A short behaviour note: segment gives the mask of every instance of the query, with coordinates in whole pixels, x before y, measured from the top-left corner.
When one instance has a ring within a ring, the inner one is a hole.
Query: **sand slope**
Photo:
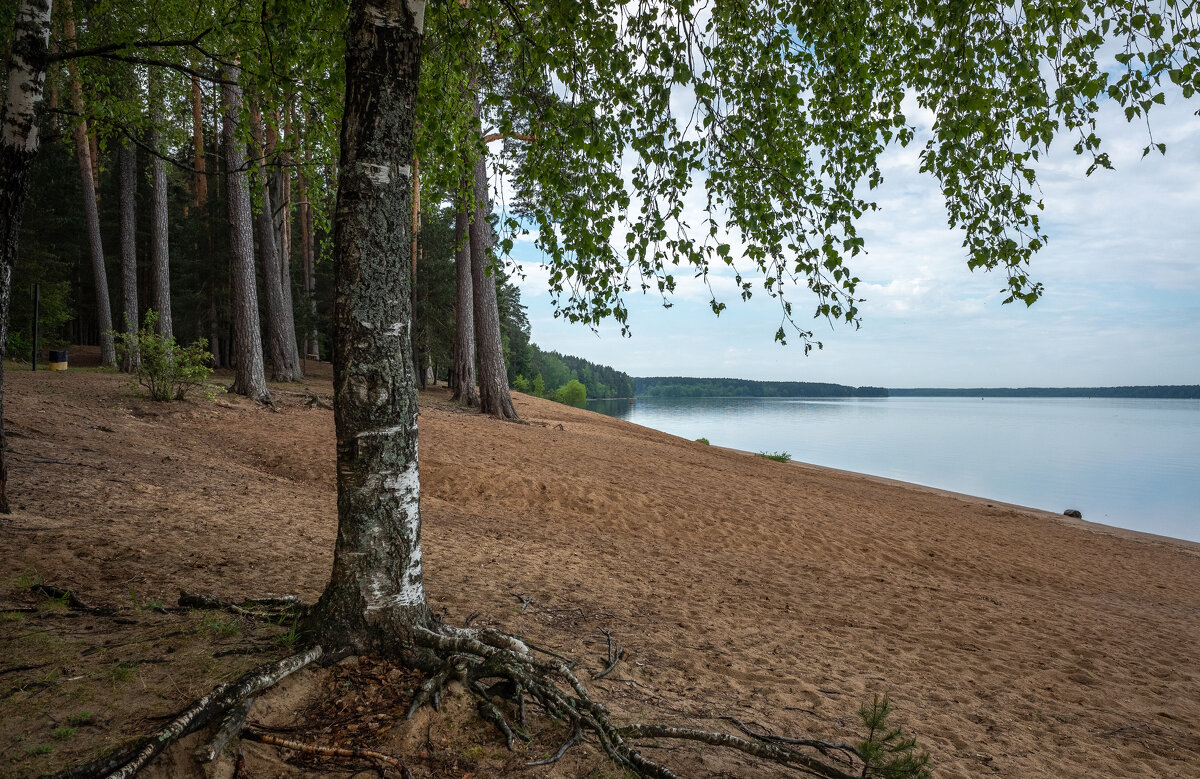
[[[427,585],[433,606],[457,625],[471,615],[581,659],[584,669],[600,669],[606,629],[628,649],[627,661],[596,687],[621,719],[651,717],[713,729],[725,713],[784,732],[843,736],[855,730],[857,706],[879,692],[892,697],[899,721],[932,753],[937,776],[1195,776],[1200,770],[1200,555],[1195,545],[1066,522],[1045,513],[706,446],[539,399],[517,396],[518,411],[531,425],[501,423],[453,408],[442,389],[424,394],[419,425]],[[39,374],[7,373],[4,417],[13,436],[9,490],[16,512],[0,521],[0,552],[11,575],[33,569],[100,602],[125,599],[132,580],[140,592],[172,602],[181,588],[231,595],[290,592],[312,600],[327,577],[335,531],[332,413],[283,394],[280,414],[232,398],[161,406],[131,397],[122,377],[93,373]],[[686,775],[774,775],[749,763],[686,748],[658,754]],[[312,380],[310,387],[327,396],[328,381]]]

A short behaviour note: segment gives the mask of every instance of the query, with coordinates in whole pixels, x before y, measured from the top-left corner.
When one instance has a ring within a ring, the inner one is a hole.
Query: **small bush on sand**
[[[173,337],[165,337],[154,330],[159,315],[151,309],[146,314],[142,327],[135,334],[115,333],[117,354],[120,360],[134,364],[134,388],[140,385],[146,388],[152,400],[158,401],[183,400],[191,389],[204,383],[212,373],[209,363],[211,359],[206,340],[200,339],[185,347],[178,346]]]
[[[791,455],[786,452],[781,452],[771,453],[764,451],[757,454],[762,457],[779,462],[789,462],[791,459]]]
[[[554,397],[558,402],[582,408],[586,407],[587,399],[586,386],[576,379],[572,379],[563,386],[558,389]]]

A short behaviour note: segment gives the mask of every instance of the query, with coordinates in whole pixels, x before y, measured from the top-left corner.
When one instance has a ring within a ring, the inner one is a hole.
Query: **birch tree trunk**
[[[478,407],[480,399],[476,385],[475,366],[476,355],[473,292],[469,230],[469,215],[464,203],[457,211],[455,219],[456,317],[456,330],[452,382],[452,399],[467,407]]]
[[[160,136],[157,128],[162,118],[162,92],[156,77],[152,70],[149,91],[151,126],[148,145],[158,153],[151,157],[151,234],[150,249],[152,273],[151,307],[158,315],[156,327],[158,333],[167,338],[173,338],[173,326],[170,288],[168,214],[168,186],[166,174],[166,162],[159,154],[163,153]]]
[[[256,287],[252,217],[244,143],[237,134],[242,104],[242,94],[237,82],[241,70],[236,66],[230,66],[226,73],[227,83],[222,85],[222,99],[223,105],[222,132],[225,148],[227,193],[229,216],[231,293],[234,322],[234,346],[235,380],[230,391],[261,402],[271,402],[271,397],[266,386]]]
[[[477,354],[478,358],[480,406],[482,412],[500,419],[511,420],[519,419],[512,402],[504,363],[495,280],[487,271],[492,235],[492,231],[486,217],[491,213],[485,155],[481,154],[474,164],[475,213],[470,226],[470,247]],[[476,94],[474,112],[477,122],[480,115],[480,105]]]
[[[417,462],[417,397],[410,351],[411,162],[424,6],[423,0],[353,0],[347,34],[347,66],[338,196],[333,218],[336,285],[334,370],[339,525],[331,579],[314,610],[316,632],[333,643],[395,655],[416,663],[411,653],[413,628],[433,625],[423,586],[420,543],[419,484]]]
[[[36,112],[43,95],[51,13],[51,0],[21,0],[17,9],[5,85],[5,97],[0,118],[0,513],[10,513],[6,490],[7,482],[6,438],[3,423],[3,363],[6,351],[12,276],[16,256],[24,202],[28,193],[29,172],[38,150],[40,141],[36,121]]]
[[[74,136],[83,194],[85,223],[87,227],[96,296],[101,350],[101,362],[104,366],[115,367],[116,361],[113,333],[113,326],[104,255],[101,239],[93,166],[94,164],[86,121],[81,120],[75,125]],[[82,117],[84,108],[81,84],[71,68],[71,95],[73,109]],[[64,35],[67,40],[75,41],[75,26],[70,3],[64,3],[63,21]]]
[[[137,158],[135,149],[128,140],[123,140],[118,149],[119,197],[119,226],[121,261],[123,331],[127,337],[127,345],[131,347],[135,343],[138,329],[138,303],[136,237],[136,212]],[[127,347],[120,370],[130,373],[138,369],[139,361],[136,349]]]
[[[259,149],[257,166],[261,206],[255,218],[259,240],[259,250],[263,272],[263,283],[266,300],[267,341],[272,367],[272,381],[298,381],[302,376],[290,308],[285,306],[279,250],[276,241],[272,194],[262,160],[262,124],[257,108],[251,111],[252,132]]]

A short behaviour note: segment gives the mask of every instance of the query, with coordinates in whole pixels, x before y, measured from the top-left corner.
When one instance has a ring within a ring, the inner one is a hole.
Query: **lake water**
[[[1061,513],[1068,508],[1080,509],[1085,520],[1200,542],[1200,401],[1062,398],[904,398],[868,399],[755,398],[645,399],[589,402],[590,409],[689,439],[705,437],[713,444],[756,452],[788,452],[794,460],[891,478]]]

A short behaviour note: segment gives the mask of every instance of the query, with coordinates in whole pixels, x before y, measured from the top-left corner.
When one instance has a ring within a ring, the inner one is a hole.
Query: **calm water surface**
[[[594,410],[689,439],[705,437],[713,444],[751,451],[785,451],[804,462],[887,477],[1057,512],[1076,507],[1086,520],[1200,542],[1200,400],[972,398],[807,399],[709,398],[594,401],[588,404]]]

